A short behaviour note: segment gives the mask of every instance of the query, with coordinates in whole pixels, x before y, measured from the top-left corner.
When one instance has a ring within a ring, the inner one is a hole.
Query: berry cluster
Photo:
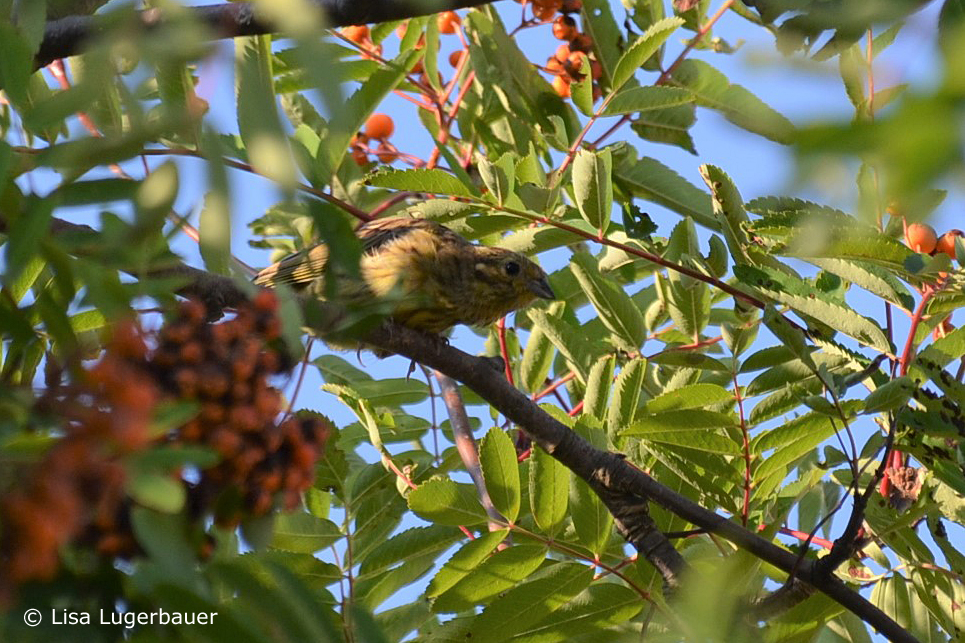
[[[7,595],[13,587],[27,580],[52,578],[59,568],[58,550],[70,541],[82,541],[107,555],[131,549],[133,543],[126,517],[123,457],[149,444],[153,409],[162,396],[155,382],[142,366],[147,350],[142,334],[133,322],[118,324],[102,359],[90,368],[77,367],[71,384],[61,384],[62,371],[49,361],[47,374],[48,388],[36,404],[37,415],[50,417],[60,422],[62,435],[36,464],[0,500],[0,518],[3,526],[0,552],[0,594]]]
[[[552,85],[559,96],[566,98],[570,96],[572,82],[582,81],[588,72],[594,82],[602,77],[602,65],[593,56],[593,39],[588,35],[580,31],[576,20],[571,14],[578,13],[582,8],[582,0],[532,0],[532,10],[535,19],[544,22],[552,21],[552,30],[554,37],[565,42],[559,46],[553,56],[549,57],[543,70],[553,76]],[[603,94],[598,85],[594,83],[593,90],[594,101]]]
[[[907,225],[905,229],[905,237],[907,245],[917,252],[932,255],[939,253],[943,253],[955,260],[955,238],[965,235],[960,229],[949,230],[939,237],[932,226],[922,223],[913,223]]]
[[[276,418],[283,409],[281,393],[267,382],[270,376],[287,371],[291,366],[285,352],[266,347],[280,340],[280,326],[276,298],[271,291],[261,291],[249,306],[239,309],[233,319],[217,324],[207,324],[205,306],[195,301],[182,304],[177,318],[162,329],[152,364],[161,386],[180,400],[197,401],[201,411],[172,437],[175,441],[208,446],[220,455],[220,463],[203,471],[200,481],[190,489],[193,513],[200,516],[212,509],[220,525],[234,525],[244,517],[268,514],[278,497],[283,508],[291,510],[299,503],[300,494],[312,484],[314,464],[323,449],[330,425],[322,416],[294,417],[276,425]]]
[[[220,455],[218,463],[201,471],[193,485],[183,480],[188,492],[190,517],[202,526],[211,514],[220,525],[233,526],[246,516],[264,515],[277,506],[292,510],[313,480],[315,463],[324,448],[331,424],[323,416],[301,413],[278,424],[277,419],[283,408],[281,393],[269,384],[269,377],[291,369],[289,357],[271,346],[280,342],[280,326],[274,292],[262,291],[230,320],[216,324],[208,323],[205,306],[193,301],[181,304],[176,315],[156,335],[157,348],[150,351],[145,333],[133,322],[117,324],[99,362],[89,367],[76,363],[70,384],[60,384],[60,370],[48,365],[48,389],[37,402],[37,413],[56,421],[64,434],[0,501],[0,595],[29,579],[50,579],[59,568],[58,550],[69,542],[92,547],[103,555],[129,557],[139,551],[129,524],[131,501],[124,492],[126,456],[159,443],[205,445]],[[162,401],[193,401],[200,409],[194,418],[165,436],[151,436],[155,407]]]
[[[369,153],[374,153],[382,163],[391,163],[397,159],[399,155],[397,148],[387,141],[394,131],[394,120],[386,114],[374,114],[368,118],[362,131],[357,133],[350,142],[351,153],[355,161],[359,166],[363,166],[369,162]],[[370,144],[372,140],[379,141],[378,147],[372,151]]]

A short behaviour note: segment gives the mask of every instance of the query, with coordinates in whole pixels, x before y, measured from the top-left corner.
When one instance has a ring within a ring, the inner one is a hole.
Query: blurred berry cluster
[[[53,443],[40,460],[26,468],[0,500],[0,594],[27,580],[52,578],[59,568],[59,549],[70,543],[110,556],[130,557],[139,551],[129,524],[133,500],[124,492],[130,456],[156,446],[199,445],[218,453],[218,462],[185,479],[180,468],[169,473],[186,486],[188,519],[200,526],[211,516],[220,525],[233,526],[246,517],[264,515],[277,507],[293,509],[313,480],[314,465],[323,450],[331,425],[322,415],[300,413],[278,423],[283,404],[280,392],[269,384],[269,377],[291,370],[291,360],[280,346],[280,325],[275,294],[264,290],[227,321],[211,324],[204,306],[194,300],[181,304],[175,316],[155,334],[145,333],[133,320],[117,324],[97,364],[75,363],[65,384],[62,370],[48,366],[47,388],[35,404],[36,417],[46,417],[56,428]],[[193,418],[173,431],[157,433],[154,414],[161,402],[186,402],[199,408]]]

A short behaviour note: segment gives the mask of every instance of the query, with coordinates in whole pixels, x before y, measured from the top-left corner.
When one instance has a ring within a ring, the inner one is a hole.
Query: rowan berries
[[[391,117],[385,114],[374,114],[366,120],[364,131],[366,136],[372,139],[383,140],[389,138],[394,131],[394,123]]]
[[[921,253],[930,254],[935,250],[937,243],[937,236],[935,231],[930,225],[921,223],[913,223],[908,225],[905,231],[905,238],[908,246],[915,251]]]

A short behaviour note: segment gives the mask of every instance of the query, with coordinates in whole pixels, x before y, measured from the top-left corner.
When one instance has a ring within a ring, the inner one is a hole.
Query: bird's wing
[[[259,272],[254,279],[254,283],[258,285],[273,286],[281,284],[286,284],[293,287],[306,286],[322,276],[328,256],[328,248],[322,243],[284,258]]]
[[[291,255],[268,267],[259,272],[254,279],[254,284],[270,286],[284,283],[294,287],[306,286],[323,276],[329,253],[326,244],[320,244]],[[356,232],[362,242],[363,254],[374,255],[385,249],[389,244],[415,232],[427,232],[433,236],[442,237],[452,235],[462,240],[458,235],[436,222],[420,219],[393,217],[369,221],[360,226]]]
[[[450,235],[457,235],[440,224],[429,220],[393,217],[393,218],[378,219],[365,223],[356,231],[363,243],[363,253],[368,254],[377,254],[387,245],[412,233],[423,231],[440,238]]]

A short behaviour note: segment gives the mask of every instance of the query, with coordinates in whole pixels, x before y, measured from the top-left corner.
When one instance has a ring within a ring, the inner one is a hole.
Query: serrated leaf
[[[514,444],[504,431],[494,427],[487,432],[480,444],[480,462],[487,489],[494,506],[511,524],[518,517],[520,506],[520,486],[519,469]]]
[[[696,383],[665,393],[646,402],[642,410],[647,413],[660,413],[671,411],[699,408],[714,405],[733,400],[733,393],[718,385],[707,383]]]
[[[689,90],[675,87],[655,86],[645,86],[628,88],[613,96],[605,105],[602,116],[611,116],[663,109],[670,107],[692,103],[695,99]]]
[[[643,157],[630,166],[621,163],[615,168],[614,177],[623,189],[635,196],[654,202],[682,215],[691,217],[695,222],[712,230],[719,230],[719,225],[714,216],[710,196],[687,181],[673,170],[656,159]]]
[[[570,507],[569,511],[580,545],[598,555],[604,551],[612,533],[613,517],[602,502],[585,481],[572,475],[569,501]]]
[[[486,604],[498,595],[514,586],[534,572],[545,561],[546,549],[538,545],[517,545],[494,553],[483,561],[467,575],[437,597],[433,604],[434,612],[457,612],[467,610],[481,604]]]
[[[693,102],[682,105],[640,112],[631,123],[632,130],[644,140],[676,146],[696,156],[697,152],[690,130],[696,122],[696,106]]]
[[[419,192],[425,192],[444,195],[470,197],[475,195],[464,184],[451,174],[440,169],[429,169],[421,168],[406,170],[381,170],[367,177],[366,181],[369,185],[399,190]]]
[[[491,603],[475,620],[473,626],[473,641],[501,643],[518,633],[523,631],[552,614],[575,596],[588,587],[593,577],[592,567],[573,563],[564,562],[552,565],[541,572],[539,576],[514,587]]]
[[[814,265],[838,276],[906,310],[910,310],[914,305],[914,301],[907,289],[889,273],[882,270],[876,266],[857,261],[833,258],[820,258],[811,257],[804,259]]]
[[[436,597],[448,590],[468,575],[486,559],[506,537],[509,532],[508,528],[482,534],[477,538],[466,543],[443,565],[430,582],[425,595],[430,598]]]
[[[549,339],[541,327],[534,324],[527,340],[520,364],[520,383],[524,390],[532,394],[537,394],[544,387],[555,353],[553,346]]]
[[[683,61],[672,73],[673,80],[694,93],[698,105],[714,109],[720,112],[730,121],[746,130],[784,144],[790,143],[794,132],[794,126],[784,117],[740,85],[731,84],[723,74],[705,62],[690,58]]]
[[[411,491],[407,497],[409,509],[424,519],[441,524],[457,526],[478,524],[486,521],[487,516],[478,499],[474,486],[470,484],[462,484],[446,479],[430,479]]]
[[[572,177],[573,189],[577,207],[582,217],[602,235],[609,225],[613,205],[612,178],[612,161],[611,152],[608,148],[601,151],[579,150],[573,162]]]
[[[533,309],[529,311],[529,316],[535,326],[540,327],[544,333],[577,373],[582,381],[586,381],[591,366],[599,356],[601,351],[597,345],[589,342],[579,330],[563,320],[548,314],[544,310]]]
[[[613,583],[594,583],[582,593],[538,624],[510,640],[532,643],[560,643],[573,640],[582,635],[590,635],[590,640],[601,640],[611,628],[627,622],[644,608],[638,594],[624,585]]]
[[[433,553],[440,553],[455,543],[462,535],[451,527],[439,525],[430,525],[411,528],[394,535],[383,543],[375,547],[361,563],[359,572],[360,576],[376,574],[391,567],[397,563],[417,559]]]
[[[611,87],[613,91],[620,89],[649,58],[657,52],[670,35],[680,27],[684,21],[678,17],[660,19],[649,27],[623,54],[617,63],[613,73]]]
[[[857,313],[853,309],[840,304],[806,282],[775,270],[745,266],[734,266],[734,272],[740,281],[770,298],[852,337],[862,343],[882,352],[890,353],[892,349],[891,344],[883,330],[874,321]]]
[[[603,418],[606,409],[615,366],[615,355],[604,355],[593,364],[587,379],[585,392],[583,398],[583,413],[599,420]]]
[[[902,376],[894,379],[877,388],[868,395],[864,401],[865,406],[864,413],[876,413],[893,411],[905,405],[918,387],[914,379],[907,376]]]
[[[570,485],[570,471],[558,461],[541,449],[533,449],[530,464],[529,496],[534,519],[542,531],[551,536],[555,535],[562,525],[567,513],[568,500]]]
[[[600,272],[595,259],[587,253],[577,252],[572,257],[570,266],[573,274],[599,315],[599,319],[613,334],[619,347],[630,352],[638,350],[646,339],[646,324],[640,311],[626,292]]]
[[[624,364],[613,385],[613,398],[607,412],[606,422],[608,435],[615,437],[621,429],[629,425],[634,419],[636,415],[640,396],[646,374],[647,359],[637,358]]]
[[[287,514],[279,514],[275,517],[274,532],[270,543],[271,547],[285,551],[307,553],[313,553],[329,546],[343,537],[339,527],[331,521],[314,516],[304,512],[295,512]]]

